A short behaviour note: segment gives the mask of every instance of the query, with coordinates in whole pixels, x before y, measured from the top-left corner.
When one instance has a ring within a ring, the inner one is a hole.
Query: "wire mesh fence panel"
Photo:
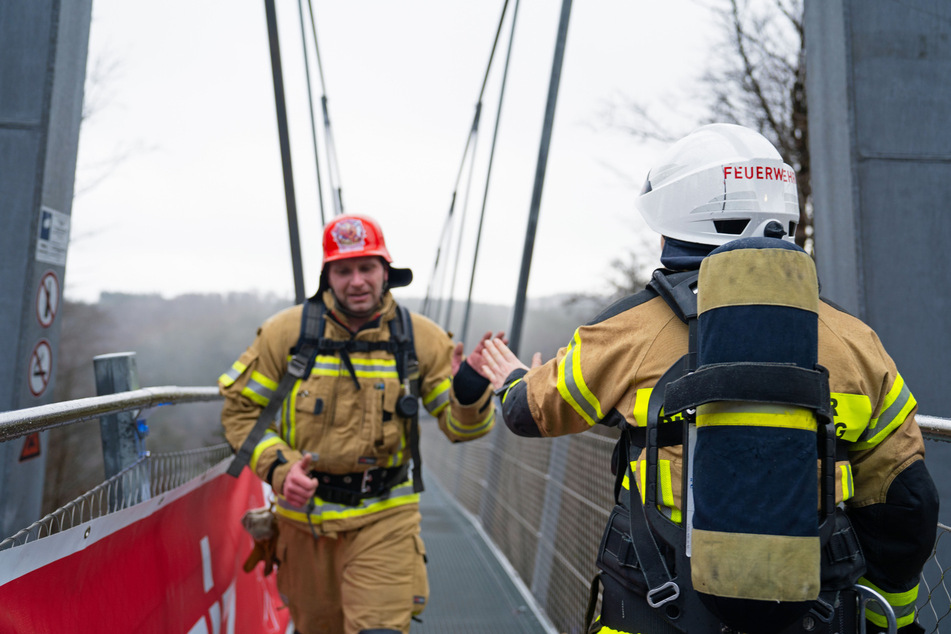
[[[230,447],[225,443],[211,447],[164,454],[145,454],[136,462],[99,485],[13,535],[0,543],[0,550],[22,545],[74,527],[117,511],[131,507],[155,496],[173,489],[200,475],[222,460],[231,456]]]
[[[553,439],[520,438],[500,428],[484,439],[454,447],[439,434],[430,434],[424,444],[424,462],[445,489],[482,524],[483,529],[516,571],[559,632],[581,634],[598,547],[614,501],[614,477],[611,471],[611,459],[618,432],[596,428],[594,432],[567,437],[567,450],[553,451]],[[945,579],[951,557],[951,528],[940,525],[934,553],[924,568],[918,602],[919,619],[929,634],[951,626],[951,597]],[[545,516],[554,510],[556,518]],[[554,455],[561,463],[551,463]],[[551,536],[544,534],[554,526]]]
[[[613,478],[610,472],[610,460],[614,445],[613,439],[593,434],[583,434],[570,437],[570,447],[567,457],[567,470],[570,475],[562,482],[561,512],[554,541],[542,547],[551,549],[553,562],[547,597],[543,598],[550,620],[563,632],[580,631],[580,617],[585,612],[591,580],[596,570],[595,562],[597,551],[613,502]]]
[[[918,599],[918,620],[928,633],[936,633],[941,631],[942,625],[946,630],[951,627],[951,594],[946,583],[946,578],[951,562],[951,527],[939,523],[937,538],[933,554],[924,567]]]

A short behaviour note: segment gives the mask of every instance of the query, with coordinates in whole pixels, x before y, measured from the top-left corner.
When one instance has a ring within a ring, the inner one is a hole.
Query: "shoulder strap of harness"
[[[630,462],[645,445],[648,449],[647,480],[645,484],[647,503],[643,505],[635,492],[636,483],[632,472],[628,492],[628,508],[630,515],[631,542],[648,586],[646,600],[651,607],[656,608],[671,601],[678,603],[681,599],[681,580],[671,574],[650,525],[647,510],[650,505],[656,504],[656,469],[658,446],[663,445],[683,444],[683,427],[675,425],[658,425],[665,384],[687,373],[696,365],[697,335],[697,308],[696,285],[699,271],[673,272],[658,269],[647,286],[665,301],[677,317],[689,326],[689,351],[663,375],[655,387],[649,402],[647,427],[635,429],[625,425],[616,449],[617,463],[615,490],[616,500],[620,501],[621,483],[630,466]],[[681,433],[664,433],[670,430]]]
[[[311,297],[304,304],[300,339],[292,351],[294,355],[288,364],[287,372],[283,376],[268,403],[263,409],[255,425],[242,444],[229,466],[227,473],[236,478],[245,465],[249,464],[254,449],[277,414],[286,395],[297,380],[308,375],[313,365],[318,349],[318,345],[323,333],[325,306],[319,298]]]
[[[405,391],[397,407],[410,420],[409,435],[410,452],[413,462],[413,482],[414,492],[418,493],[424,490],[421,468],[421,453],[419,449],[419,365],[416,353],[410,311],[403,306],[397,305],[397,316],[390,321],[391,340],[395,345],[395,354],[398,374]]]

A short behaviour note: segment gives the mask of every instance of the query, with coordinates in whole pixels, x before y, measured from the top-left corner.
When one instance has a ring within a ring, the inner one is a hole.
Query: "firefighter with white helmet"
[[[663,237],[660,269],[648,289],[619,301],[576,330],[570,343],[544,365],[537,358],[529,369],[499,340],[485,343],[485,365],[477,368],[502,392],[502,412],[506,425],[519,436],[549,437],[586,431],[597,425],[619,427],[632,438],[642,437],[649,420],[667,420],[657,406],[672,394],[667,378],[675,363],[691,351],[689,317],[671,310],[688,300],[667,301],[664,288],[684,288],[688,297],[697,294],[697,271],[712,250],[772,237],[791,242],[799,216],[794,172],[760,133],[737,125],[714,124],[701,127],[664,152],[649,173],[636,205],[650,227]],[[854,595],[849,593],[854,580],[880,594],[893,610],[900,633],[923,632],[914,620],[920,573],[935,540],[938,505],[937,491],[924,463],[924,444],[915,417],[917,402],[876,335],[866,324],[816,296],[813,347],[819,364],[828,370],[829,419],[835,423],[834,484],[837,548],[826,548],[821,563],[823,590],[805,618],[789,625],[759,623],[744,632],[858,632]],[[674,562],[677,556],[663,547],[653,560],[626,521],[633,526],[639,513],[629,511],[620,514],[624,530],[606,531],[599,558],[614,557],[630,582],[627,587],[606,587],[596,631],[603,633],[727,632],[713,614],[681,614],[663,605],[675,596],[650,593],[653,561]],[[682,438],[657,449],[656,505],[670,523],[681,527]],[[645,453],[618,460],[617,487],[619,508],[639,493],[642,503],[656,495],[646,489]],[[870,602],[866,613],[868,633],[886,629],[886,610]],[[718,280],[728,294],[732,282]],[[775,302],[785,302],[779,286]],[[776,500],[762,499],[761,505],[775,504]],[[663,387],[660,400],[650,398]]]
[[[410,284],[412,271],[394,267],[379,224],[365,215],[340,215],[326,225],[323,235],[323,262],[318,293],[306,302],[273,315],[259,329],[255,340],[218,382],[225,401],[221,417],[227,439],[237,449],[248,443],[249,467],[276,492],[276,541],[256,549],[266,560],[266,571],[276,564],[278,588],[286,600],[298,633],[391,634],[409,631],[411,617],[425,609],[428,593],[424,545],[420,538],[419,495],[422,487],[418,446],[417,399],[438,421],[439,429],[453,442],[475,440],[493,429],[495,414],[489,382],[471,368],[470,363],[481,364],[482,343],[463,361],[461,344],[454,346],[449,336],[432,321],[398,306],[389,289]],[[306,368],[283,396],[280,386],[299,358]],[[272,400],[281,405],[276,417],[265,421]],[[261,420],[265,429],[254,435]],[[256,563],[254,554],[245,569]]]

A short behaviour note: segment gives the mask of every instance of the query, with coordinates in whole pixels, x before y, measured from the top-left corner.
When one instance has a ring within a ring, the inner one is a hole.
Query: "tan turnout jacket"
[[[386,351],[350,352],[360,390],[338,353],[318,355],[310,376],[296,382],[285,399],[277,419],[256,447],[249,466],[260,478],[270,482],[275,492],[280,493],[290,466],[308,452],[317,458],[311,465],[312,470],[332,474],[358,474],[377,467],[396,467],[410,462],[409,421],[396,414],[396,402],[404,390],[399,381],[394,356]],[[219,389],[226,398],[221,419],[229,442],[237,450],[253,427],[287,369],[287,365],[300,334],[303,306],[297,305],[272,316],[259,328],[256,340],[219,380]],[[445,332],[426,317],[413,313],[412,320],[416,353],[419,361],[419,388],[423,407],[437,419],[439,428],[452,442],[473,440],[486,434],[493,428],[495,415],[491,391],[488,387],[475,404],[461,405],[452,387],[451,358],[453,343]],[[321,532],[352,530],[378,518],[378,513],[419,503],[410,481],[394,487],[388,496],[366,499],[355,507],[327,503],[321,500],[319,486],[312,509],[291,507],[279,494],[277,512],[282,518],[314,524]],[[354,335],[357,340],[386,341],[390,338],[389,322],[396,317],[396,304],[389,292],[385,294],[380,315]],[[327,308],[325,338],[347,340],[352,334],[334,318],[335,301],[330,290],[322,296]]]

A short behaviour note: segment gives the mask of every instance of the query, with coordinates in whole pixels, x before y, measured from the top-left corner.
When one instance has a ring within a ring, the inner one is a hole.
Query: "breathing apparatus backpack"
[[[813,260],[798,247],[776,238],[745,238],[722,245],[705,258],[698,272],[655,272],[650,286],[689,327],[689,351],[660,378],[650,397],[646,429],[624,425],[614,456],[616,505],[602,539],[588,613],[590,624],[599,582],[604,585],[601,622],[633,632],[771,632],[826,631],[834,618],[852,618],[828,631],[854,631],[854,617],[836,615],[836,604],[865,570],[861,550],[845,514],[835,510],[836,445],[827,370],[818,365],[818,284]],[[682,522],[673,522],[658,509],[658,448],[682,445]],[[632,467],[642,448],[646,449],[645,503],[639,499]],[[627,500],[622,495],[625,474],[630,475]]]

